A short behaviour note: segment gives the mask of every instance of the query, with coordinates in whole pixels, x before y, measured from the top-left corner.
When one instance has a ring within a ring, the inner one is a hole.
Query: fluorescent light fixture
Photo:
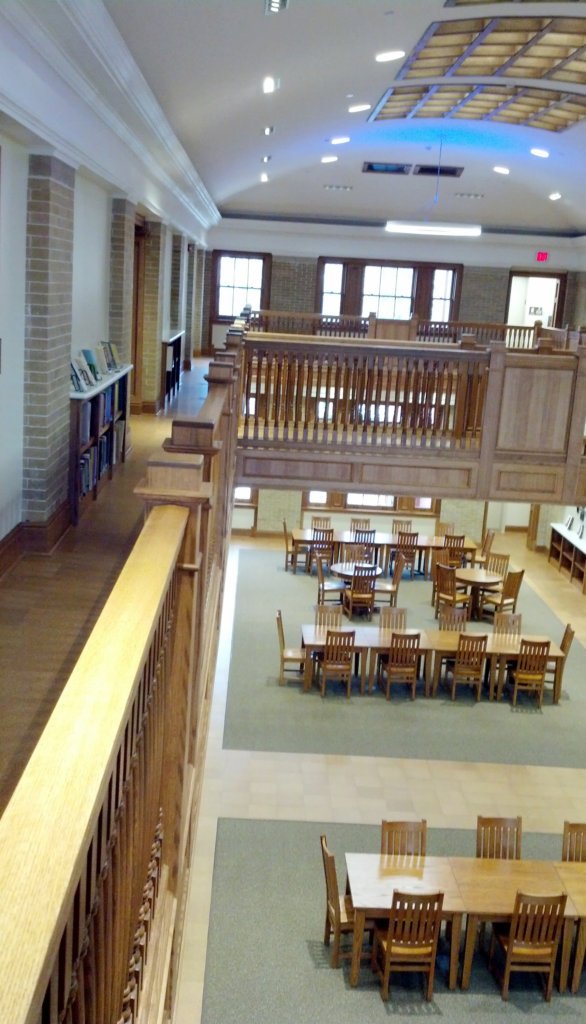
[[[535,147],[530,150],[531,154],[537,157],[544,158],[549,158],[549,152],[545,149]]]
[[[289,0],[265,0],[265,14],[272,14],[279,13],[287,9]]]
[[[338,158],[339,157],[335,156],[331,155],[332,156],[323,156],[321,159],[321,163],[325,164],[330,163],[337,162]]]
[[[332,145],[339,145],[347,143],[351,140],[348,136],[340,136],[338,137],[334,137],[330,140]]]
[[[263,93],[268,94],[275,92],[279,87],[279,80],[271,76],[266,76],[263,80],[262,87]]]
[[[396,50],[392,51],[388,51],[379,53],[375,57],[375,62],[388,62],[400,59],[405,56],[405,51],[401,50]]]
[[[260,178],[261,183],[267,183],[269,179],[267,172],[262,172]]]
[[[481,236],[482,230],[479,225],[458,225],[403,222],[399,221],[386,221],[385,230],[391,233],[398,234],[405,234],[431,236],[472,237]]]
[[[348,113],[357,113],[367,111],[371,109],[371,104],[365,103],[361,103],[357,104],[354,104],[348,107]]]
[[[553,201],[559,200],[561,197],[561,193],[557,192],[553,192],[549,195],[549,199]]]
[[[496,173],[504,175],[508,175],[510,173],[509,168],[502,166],[498,165],[493,167],[493,171]]]

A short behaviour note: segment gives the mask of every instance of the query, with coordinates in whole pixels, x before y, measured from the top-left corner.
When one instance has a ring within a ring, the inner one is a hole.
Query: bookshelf
[[[548,560],[557,564],[558,570],[567,574],[571,580],[576,580],[581,587],[583,593],[586,592],[586,537],[580,538],[576,532],[567,528],[564,524],[554,522],[551,526],[551,536]]]
[[[70,391],[70,511],[72,523],[77,523],[86,503],[96,499],[103,485],[111,478],[116,464],[125,460],[129,389],[128,384],[131,365],[127,365],[109,374],[98,383],[84,392]]]

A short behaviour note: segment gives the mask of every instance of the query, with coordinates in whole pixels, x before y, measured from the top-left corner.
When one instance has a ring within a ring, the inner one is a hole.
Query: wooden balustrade
[[[163,1006],[171,1016],[187,881],[196,825],[216,655],[223,580],[233,491],[237,355],[210,372],[210,395],[190,426],[196,441],[190,449],[164,451],[150,459],[146,479],[135,489],[145,500],[146,522],[0,821],[0,870],[3,883],[0,919],[4,950],[0,959],[0,1021],[12,1024],[113,1024],[124,1021],[160,1022]]]
[[[301,313],[273,310],[260,310],[251,312],[248,325],[250,331],[274,333],[297,334],[337,337],[363,337],[367,335],[369,321],[368,317],[348,316],[330,316],[313,313]]]
[[[239,432],[240,441],[266,440],[296,442],[326,441],[333,444],[404,446],[420,448],[474,449],[479,447],[488,361],[487,353],[427,346],[393,347],[392,354],[386,344],[326,345],[318,339],[281,341],[252,335],[245,341]]]

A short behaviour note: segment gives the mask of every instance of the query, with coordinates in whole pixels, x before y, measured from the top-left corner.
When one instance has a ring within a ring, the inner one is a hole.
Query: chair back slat
[[[522,827],[522,820],[520,816],[511,818],[478,816],[477,827],[476,856],[480,858],[493,859],[520,859],[521,855]]]
[[[407,609],[390,606],[385,606],[381,608],[379,620],[379,628],[381,632],[389,632],[393,630],[405,630],[407,627]]]
[[[315,625],[319,630],[336,629],[340,627],[342,623],[342,606],[341,605],[317,605],[315,611]]]
[[[470,634],[460,633],[455,663],[455,672],[463,672],[467,670],[475,675],[482,670],[486,654],[487,643],[488,639],[487,635]]]
[[[514,636],[520,636],[522,627],[522,615],[519,613],[499,612],[495,612],[493,623],[493,632],[496,634]]]
[[[324,664],[326,667],[333,666],[343,666],[352,665],[352,659],[354,651],[355,631],[345,630],[332,630],[328,629],[326,635],[326,639],[324,647]]]
[[[565,820],[562,844],[562,861],[586,862],[586,823],[571,823]]]
[[[381,827],[381,854],[401,856],[426,856],[427,823],[425,818],[420,821],[399,821],[383,820]]]
[[[486,561],[486,569],[504,578],[508,572],[510,557],[508,554],[502,554],[491,552]]]
[[[362,518],[352,517],[350,523],[350,532],[353,533],[359,530],[370,530],[370,518]]]
[[[550,647],[550,641],[536,641],[524,638],[521,638],[517,668],[517,673],[523,675],[533,674],[536,675],[543,674],[546,668]]]
[[[547,946],[554,948],[559,942],[567,897],[566,893],[554,896],[535,896],[518,892],[516,897],[510,933],[510,941],[513,947],[513,957],[519,947],[529,945],[541,947]]]
[[[465,631],[468,620],[468,613],[466,607],[445,607],[440,610],[438,618],[438,625],[440,630],[445,631]]]
[[[396,556],[392,579],[392,583],[396,586],[400,583],[406,564],[405,556],[399,551]]]
[[[408,634],[395,632],[391,634],[391,638],[389,650],[388,663],[389,670],[396,668],[417,668],[419,654],[420,638],[420,634]]]

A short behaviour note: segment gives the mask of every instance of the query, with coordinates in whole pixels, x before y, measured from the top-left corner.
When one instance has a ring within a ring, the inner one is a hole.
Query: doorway
[[[566,287],[566,274],[536,275],[526,272],[516,272],[510,271],[506,322],[515,325],[533,326],[536,321],[541,321],[544,327],[560,327],[563,313]]]

